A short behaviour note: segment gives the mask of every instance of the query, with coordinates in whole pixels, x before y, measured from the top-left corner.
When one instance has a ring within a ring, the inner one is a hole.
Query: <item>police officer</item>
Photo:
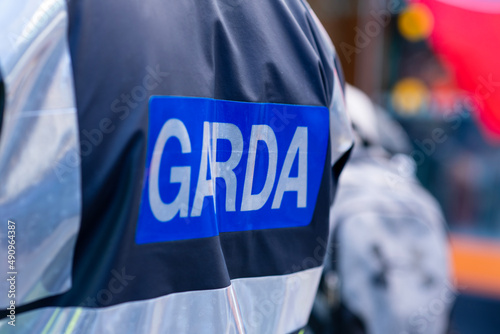
[[[311,325],[316,327],[316,333],[364,333],[368,334],[407,333],[443,334],[448,330],[450,310],[454,300],[454,288],[450,280],[451,272],[444,218],[437,202],[421,185],[415,177],[415,162],[407,155],[411,148],[409,141],[402,128],[383,111],[372,103],[368,97],[355,87],[347,85],[346,92],[347,107],[355,130],[356,144],[351,157],[339,181],[339,191],[331,212],[332,234],[331,249],[321,285],[320,296],[313,314]],[[321,310],[328,316],[322,317]]]
[[[16,298],[1,294],[0,303],[4,309],[14,301],[16,333],[286,333],[300,330],[306,324],[322,269],[328,235],[329,210],[337,180],[352,142],[344,107],[341,76],[334,48],[305,0],[122,1],[118,2],[41,0],[0,5],[0,67],[5,87],[5,104],[0,145],[0,219],[16,224]],[[0,324],[0,332],[9,331],[11,325],[4,319]],[[0,242],[2,255],[8,249],[5,235]],[[2,279],[2,291],[9,289]]]

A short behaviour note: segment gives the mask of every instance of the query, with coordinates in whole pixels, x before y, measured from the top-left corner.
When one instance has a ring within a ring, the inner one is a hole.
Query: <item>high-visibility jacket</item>
[[[15,225],[15,262],[7,268],[8,234],[2,227],[0,241],[2,273],[14,272],[15,298],[0,293],[0,305],[4,311],[15,302],[15,318],[8,309],[0,323],[0,333],[9,332],[15,323],[17,333],[285,333],[299,330],[306,324],[321,273],[328,235],[329,212],[339,175],[353,141],[344,108],[342,80],[334,48],[305,0],[97,1],[30,0],[0,4],[0,70],[5,89],[0,146],[0,218],[3,226]],[[11,284],[2,278],[0,289],[7,292]]]

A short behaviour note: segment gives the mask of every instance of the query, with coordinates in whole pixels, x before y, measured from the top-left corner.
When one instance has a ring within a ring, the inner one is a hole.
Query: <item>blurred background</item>
[[[498,194],[500,180],[500,71],[500,0],[427,0],[415,1],[393,0],[308,0],[332,38],[343,66],[346,81],[360,88],[402,125],[410,136],[413,146],[411,154],[418,168],[418,176],[423,185],[439,200],[449,225],[450,239],[450,251],[453,260],[454,278],[459,294],[453,314],[454,325],[461,334],[500,333],[500,203]]]

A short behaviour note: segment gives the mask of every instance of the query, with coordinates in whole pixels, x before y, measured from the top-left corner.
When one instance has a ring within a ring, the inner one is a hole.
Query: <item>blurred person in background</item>
[[[331,212],[331,246],[319,292],[310,321],[310,328],[314,333],[371,334],[443,334],[448,332],[451,307],[454,300],[454,287],[450,282],[451,272],[445,221],[438,203],[420,184],[415,176],[415,164],[408,154],[411,148],[408,138],[401,127],[357,88],[347,85],[346,92],[346,103],[355,131],[356,144],[351,157],[339,181],[339,190]]]
[[[500,213],[498,190],[500,185],[500,153],[498,149],[500,129],[500,68],[498,58],[500,19],[500,1],[496,0],[309,0],[329,32],[336,46],[345,71],[347,81],[354,84],[383,106],[402,126],[408,134],[412,147],[410,155],[415,160],[419,182],[440,202],[449,230],[449,242],[457,297],[453,309],[452,319],[459,332],[465,334],[497,334],[500,324]]]
[[[339,175],[353,143],[344,106],[342,84],[336,53],[327,35],[306,2],[300,0],[104,1],[31,0],[22,2],[3,1],[0,7],[0,67],[5,96],[0,143],[0,249],[2,273],[14,272],[0,283],[1,333],[296,333],[306,325],[321,274],[329,231],[329,210]],[[6,224],[15,229],[15,261],[7,263],[7,247]],[[6,293],[14,288],[15,296]]]

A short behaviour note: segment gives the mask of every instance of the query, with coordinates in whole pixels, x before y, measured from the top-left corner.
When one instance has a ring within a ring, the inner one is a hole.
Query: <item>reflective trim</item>
[[[333,90],[329,108],[330,112],[330,130],[331,152],[331,165],[333,166],[352,146],[354,142],[354,136],[352,131],[351,122],[346,108],[345,95],[339,73],[334,65],[334,79]],[[314,12],[306,1],[302,2],[307,8],[317,27],[325,44],[328,47],[324,48],[329,52],[332,63],[338,58],[336,50],[328,34]]]
[[[0,242],[1,256],[6,259],[7,244],[6,225],[8,218],[16,222],[16,255],[15,270],[9,270],[7,261],[0,261],[0,272],[5,273],[11,271],[17,272],[15,301],[17,306],[68,290],[71,285],[71,271],[73,252],[80,221],[81,203],[78,130],[71,65],[67,39],[67,20],[66,7],[63,0],[4,2],[0,14],[0,67],[4,79],[6,94],[4,117],[0,141]],[[7,307],[9,300],[6,293],[0,295],[0,307]],[[0,291],[8,291],[8,283],[3,278],[0,282]]]
[[[81,307],[55,308],[44,308],[17,315],[16,320],[16,333],[65,333],[70,334],[83,333],[87,334],[96,333],[212,333],[289,333],[297,330],[306,325],[322,270],[322,266],[304,271],[287,275],[237,279],[232,281],[232,285],[222,289],[177,293],[153,299],[125,303],[105,308],[85,308]],[[0,323],[0,334],[11,329],[4,318]]]
[[[232,281],[234,289],[238,298],[245,329],[247,333],[289,333],[304,327],[307,323],[316,293],[323,267],[319,267],[288,275],[239,279]]]
[[[346,108],[345,98],[337,71],[335,71],[334,82],[334,89],[331,104],[329,108],[330,112],[330,128],[331,152],[331,162],[332,166],[352,147],[354,138],[350,121]]]

